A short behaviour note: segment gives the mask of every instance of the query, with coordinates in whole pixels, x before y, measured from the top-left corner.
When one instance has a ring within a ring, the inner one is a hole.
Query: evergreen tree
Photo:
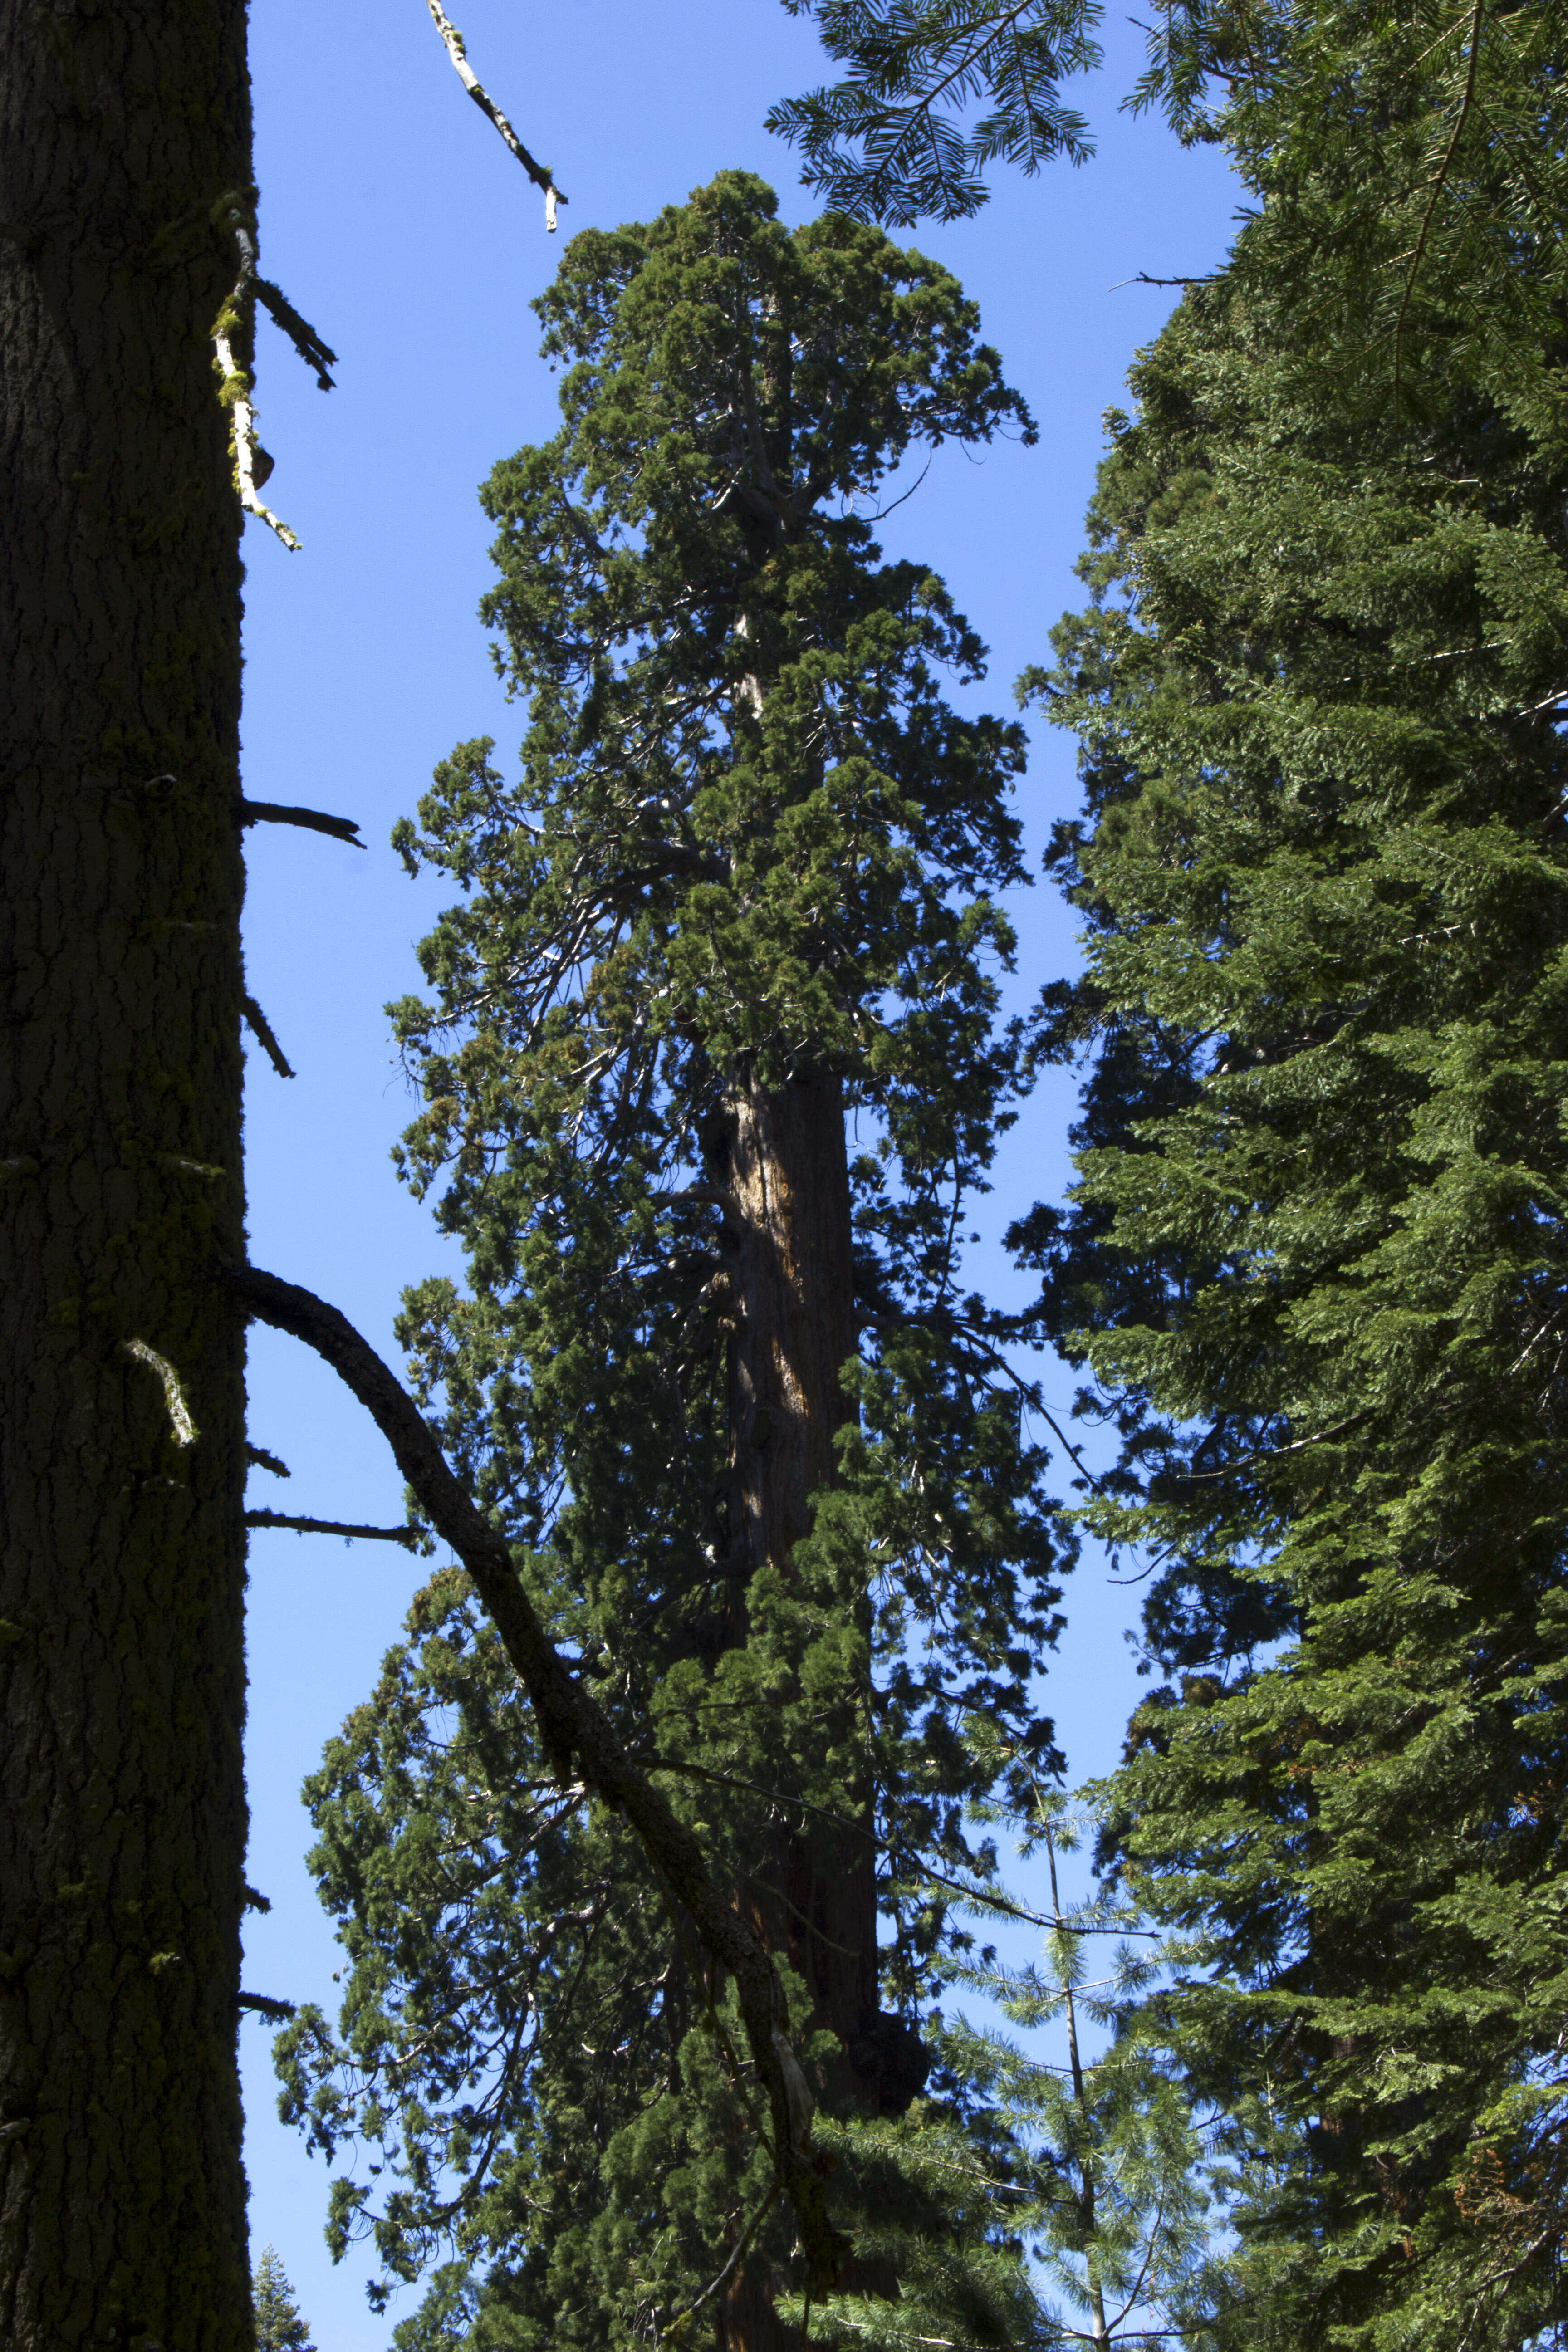
[[[300,2316],[290,2283],[275,2250],[270,2243],[264,2246],[256,2264],[253,2282],[257,2352],[316,2352],[306,2324]]]
[[[1136,1714],[1107,1851],[1138,1896],[1180,1932],[1183,1986],[1164,1999],[1194,2088],[1230,2115],[1225,2176],[1239,2251],[1215,2284],[1211,2317],[1227,2345],[1523,2345],[1564,2324],[1562,2023],[1568,1965],[1561,1831],[1567,1664],[1563,1003],[1568,940],[1563,715],[1568,641],[1563,530],[1568,456],[1528,373],[1506,405],[1463,334],[1430,347],[1422,405],[1357,419],[1302,374],[1287,306],[1242,267],[1190,299],[1136,372],[1137,419],[1117,418],[1093,517],[1092,610],[1064,625],[1045,690],[1083,741],[1088,819],[1060,830],[1054,855],[1090,922],[1088,978],[1047,1005],[1040,1049],[1093,1056],[1077,1206],[1036,1212],[1016,1238],[1047,1276],[1040,1321],[1087,1361],[1127,1441],[1121,1472],[1086,1512],[1110,1540],[1150,1546],[1147,1654],[1167,1678]]]
[[[1027,1689],[1049,1638],[1060,1551],[993,1313],[957,1287],[963,1217],[1022,1080],[1017,1031],[995,1029],[995,975],[1013,946],[993,892],[1023,877],[1008,794],[1024,756],[1017,728],[952,709],[934,673],[978,677],[984,649],[924,566],[883,562],[865,512],[911,447],[1033,429],[951,276],[837,215],[787,235],[762,183],[730,173],[649,226],[577,237],[540,308],[562,383],[563,430],[498,467],[485,492],[501,577],[483,608],[531,719],[515,782],[476,741],[447,761],[401,846],[463,887],[422,951],[435,999],[395,1009],[427,1107],[406,1138],[405,1168],[468,1253],[469,1287],[432,1281],[409,1295],[404,1329],[455,1458],[510,1539],[542,1613],[615,1724],[721,1859],[780,1963],[828,2132],[846,2151],[828,2187],[854,2247],[840,2284],[918,2328],[885,2233],[937,2229],[971,2248],[941,2289],[974,2341],[1004,2341],[1019,2267],[984,2176],[957,2231],[947,2150],[965,2112],[921,2029],[963,1930],[953,1900],[985,1895],[994,1856],[964,1809],[1023,1783],[1053,1751]],[[790,2243],[737,2049],[731,2000],[624,1825],[552,1777],[502,1654],[458,1574],[429,1585],[370,1706],[353,1717],[311,1786],[319,1877],[352,1958],[340,2041],[313,2011],[282,2038],[287,2104],[325,2147],[364,2134],[394,2185],[336,2184],[339,2238],[366,2214],[389,2270],[407,2279],[457,2239],[404,2343],[599,2344],[695,2329],[736,2347],[778,2344]]]
[[[984,2094],[991,2131],[1031,2159],[1012,2165],[1019,2197],[1014,2226],[1034,2258],[1036,2304],[1026,2340],[1058,2352],[1072,2343],[1128,2347],[1205,2335],[1197,2282],[1205,2249],[1203,2145],[1185,2087],[1161,2041],[1146,1994],[1161,1969],[1124,1939],[1109,1956],[1103,1939],[1135,1927],[1130,1906],[1107,1892],[1069,1908],[1061,1899],[1056,1857],[1077,1849],[1079,1827],[1059,1790],[1036,1787],[1033,1819],[1016,1822],[1024,1853],[1045,1849],[1051,1911],[1042,1959],[1021,1969],[1002,1968],[992,1956],[963,1965],[957,1975],[1026,2030],[1059,2028],[1060,2061],[1025,2053],[992,2029],[976,2032],[961,2018],[943,2040],[953,2070]],[[1087,1951],[1096,1954],[1096,1975],[1089,1977]]]

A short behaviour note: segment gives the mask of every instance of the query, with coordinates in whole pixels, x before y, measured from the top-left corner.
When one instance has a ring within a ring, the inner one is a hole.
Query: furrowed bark
[[[342,1314],[309,1291],[252,1267],[230,1273],[227,1282],[253,1316],[305,1341],[329,1362],[376,1422],[428,1521],[462,1562],[532,1704],[546,1757],[563,1779],[577,1774],[604,1801],[624,1814],[664,1882],[689,1916],[705,1954],[735,1982],[751,2058],[768,2096],[775,2164],[795,2215],[814,2296],[829,2293],[838,2279],[845,2242],[827,2218],[825,2190],[827,2165],[811,2141],[812,2101],[787,2036],[789,2020],[766,1943],[712,1877],[700,1843],[626,1752],[598,1705],[575,1679],[542,1626],[502,1536],[483,1516],[450,1469],[428,1424],[393,1373]]]
[[[252,2342],[236,2051],[243,1854],[243,1339],[210,1274],[240,1252],[239,514],[212,336],[237,261],[216,212],[249,190],[249,109],[241,0],[0,0],[0,668],[8,698],[0,756],[0,1156],[13,1170],[0,1192],[0,2339],[11,2352],[240,2352]]]
[[[853,1415],[841,1384],[841,1367],[855,1352],[853,1244],[842,1089],[834,1077],[819,1074],[769,1091],[753,1083],[735,1092],[727,1107],[727,1189],[739,1212],[736,1256],[737,1332],[732,1345],[731,1412],[738,1508],[754,1563],[772,1562],[788,1580],[795,1547],[810,1531],[812,1497],[835,1480],[835,1438]],[[848,2055],[878,1999],[874,1844],[816,1822],[781,1835],[775,1859],[779,1898],[758,1897],[758,1926],[774,1949],[785,1950],[813,1992],[813,2027],[827,2025],[840,2041],[847,2087],[876,2105],[876,2087]],[[856,1809],[868,1816],[868,1790],[860,1790]]]
[[[842,1087],[831,1074],[816,1074],[768,1090],[749,1077],[730,1095],[722,1123],[724,1191],[731,1207],[736,1324],[729,1370],[735,1518],[753,1565],[771,1564],[790,1582],[795,1546],[810,1532],[813,1496],[834,1482],[836,1436],[852,1417],[840,1370],[855,1351],[853,1238]],[[774,1833],[767,1882],[750,1889],[750,1910],[759,1938],[789,1959],[809,1990],[812,2007],[805,2031],[830,2030],[840,2046],[836,2091],[876,2110],[898,2105],[874,2070],[858,2063],[879,2049],[876,1860],[868,1786],[845,1792],[863,1835],[816,1817]],[[724,2335],[729,2352],[800,2352],[801,2334],[778,2315],[777,2281],[740,2273],[724,2294]],[[847,2254],[840,2265],[840,2284],[852,2291],[898,2296],[890,2263]],[[840,1711],[852,1717],[859,1694],[846,1689]],[[853,1742],[855,1724],[843,1722],[827,1727]]]

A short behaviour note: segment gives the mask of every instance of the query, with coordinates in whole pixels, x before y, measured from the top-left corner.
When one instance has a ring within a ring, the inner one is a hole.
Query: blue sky
[[[813,209],[790,155],[761,128],[769,103],[822,78],[813,29],[773,0],[565,0],[526,11],[513,0],[453,0],[473,65],[571,198],[556,238],[544,235],[541,200],[459,87],[421,0],[257,0],[252,14],[263,267],[342,355],[338,390],[325,399],[270,324],[261,325],[258,399],[262,439],[278,464],[265,494],[304,541],[297,555],[248,524],[245,792],[356,816],[367,851],[283,826],[248,832],[247,982],[299,1075],[287,1083],[252,1049],[247,1076],[252,1257],[334,1301],[395,1362],[391,1327],[401,1288],[445,1263],[428,1215],[395,1181],[387,1152],[412,1112],[383,1006],[419,984],[413,950],[440,902],[437,884],[410,884],[386,841],[454,740],[492,732],[505,758],[522,730],[500,697],[474,609],[489,574],[475,488],[499,457],[552,430],[554,396],[529,308],[572,232],[648,215],[731,164],[768,176],[792,222]],[[1109,66],[1073,92],[1094,123],[1100,152],[1087,166],[1006,181],[976,221],[909,236],[960,275],[1042,427],[1038,447],[941,452],[923,488],[886,526],[889,551],[929,560],[994,649],[983,705],[1010,709],[1012,681],[1079,592],[1072,575],[1107,407],[1173,298],[1125,279],[1203,272],[1226,246],[1237,194],[1214,150],[1182,151],[1160,125],[1117,110],[1142,64],[1142,35],[1120,14],[1105,26]],[[331,2004],[336,1950],[302,1864],[310,1835],[299,1787],[345,1713],[364,1697],[423,1569],[397,1547],[267,1532],[252,1538],[249,1603],[251,1880],[274,1904],[247,1928],[248,1988]],[[252,1336],[251,1436],[290,1465],[289,1484],[257,1475],[253,1501],[298,1514],[395,1524],[402,1485],[376,1433],[318,1360],[278,1333]],[[277,2244],[321,2352],[373,2352],[395,2323],[366,2310],[363,2258],[332,2269],[322,2244],[326,2174],[275,2117],[268,2029],[252,2018],[243,2029],[253,2242]],[[1122,1633],[1133,1600],[1087,1561],[1068,1589],[1071,1627],[1047,1694],[1076,1780],[1111,1761],[1136,1688]],[[1011,1280],[994,1239],[1016,1213],[1065,1186],[1071,1084],[1054,1078],[1008,1139],[983,1213],[973,1278],[1002,1293]],[[1019,898],[1019,1004],[1075,961],[1072,918],[1044,884]],[[1035,851],[1076,799],[1072,744],[1038,725],[1023,808]],[[1072,1383],[1060,1372],[1047,1385],[1065,1408]]]

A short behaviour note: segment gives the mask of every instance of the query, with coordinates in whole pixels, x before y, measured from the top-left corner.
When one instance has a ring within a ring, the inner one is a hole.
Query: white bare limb
[[[428,8],[453,65],[468,95],[489,119],[504,142],[544,195],[546,230],[553,234],[557,226],[556,205],[569,201],[554,184],[549,168],[540,163],[521,142],[512,126],[479,82],[467,58],[463,37],[448,19],[439,0],[427,0]]]
[[[256,480],[256,464],[258,456],[251,371],[238,362],[232,344],[235,334],[253,329],[258,281],[256,244],[244,208],[237,198],[228,203],[226,219],[235,236],[239,254],[239,274],[214,324],[213,340],[220,383],[219,399],[230,409],[235,478],[242,507],[266,523],[290,551],[298,551],[301,543],[295,533],[261,500]]]
[[[179,1375],[172,1364],[147,1343],[139,1339],[123,1342],[126,1353],[153,1370],[161,1381],[175,1444],[183,1448],[195,1442],[198,1433],[185,1399]]]

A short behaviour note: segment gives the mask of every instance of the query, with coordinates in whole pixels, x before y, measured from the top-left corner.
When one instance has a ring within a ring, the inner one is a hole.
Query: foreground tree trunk
[[[226,201],[249,194],[249,125],[243,0],[0,0],[0,667],[6,678],[0,940],[0,2340],[16,2351],[233,2352],[251,2341],[235,2045],[243,1857],[243,1336],[212,1273],[242,1255],[238,782],[240,518],[213,362],[212,326],[237,271]]]

